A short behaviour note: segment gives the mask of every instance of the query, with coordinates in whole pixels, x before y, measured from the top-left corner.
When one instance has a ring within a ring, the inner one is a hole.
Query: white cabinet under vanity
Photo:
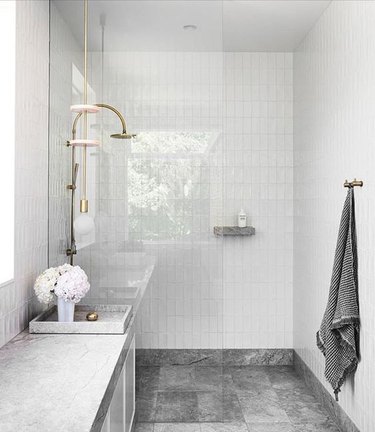
[[[134,335],[128,351],[109,407],[101,432],[130,432],[132,429],[135,413],[135,338]]]

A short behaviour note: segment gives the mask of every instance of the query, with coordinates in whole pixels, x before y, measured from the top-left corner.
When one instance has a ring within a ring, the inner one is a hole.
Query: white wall
[[[48,179],[49,185],[49,266],[55,266],[60,265],[68,261],[66,250],[70,245],[70,203],[71,193],[66,186],[71,183],[71,148],[65,145],[67,140],[71,138],[71,128],[74,117],[70,111],[70,106],[81,101],[73,93],[73,81],[72,64],[80,69],[83,57],[82,50],[73,36],[70,29],[62,17],[55,3],[51,1],[50,18],[51,23],[50,38],[50,100],[49,119],[50,123],[49,136],[49,175]],[[79,152],[77,149],[77,162],[81,162],[78,156]]]
[[[375,372],[375,291],[374,287],[375,239],[374,223],[375,205],[375,145],[375,59],[375,2],[334,1],[329,7],[295,53],[294,66],[295,88],[294,125],[295,129],[294,146],[295,181],[294,186],[295,207],[294,230],[294,348],[324,384],[324,358],[315,343],[315,333],[319,327],[327,301],[339,221],[346,192],[342,185],[344,180],[356,177],[364,181],[364,189],[355,189],[358,240],[360,313],[362,322],[361,339],[362,359],[354,379],[346,382],[340,395],[340,404],[362,432],[371,432],[375,430],[374,398]]]
[[[224,224],[232,225],[237,223],[236,216],[242,207],[248,215],[249,223],[256,228],[256,236],[249,238],[225,238],[223,262],[224,284],[224,348],[292,348],[292,320],[293,200],[293,97],[292,53],[225,53],[225,106],[223,116],[225,128],[224,178]]]
[[[140,224],[135,232],[130,231],[130,237],[145,240],[145,228],[154,220],[155,242],[145,242],[145,251],[157,257],[157,266],[152,289],[145,301],[139,347],[152,348],[292,348],[292,255],[293,201],[292,53],[105,53],[103,101],[113,104],[126,115],[129,131],[206,131],[218,133],[216,145],[206,160],[198,161],[189,155],[189,163],[192,167],[193,191],[186,199],[181,222],[192,229],[189,235],[165,237],[168,227],[155,220],[149,205],[128,216],[131,225],[138,218]],[[98,277],[116,262],[114,256],[127,236],[125,210],[127,202],[126,155],[127,141],[108,141],[106,132],[99,156],[99,205],[97,239],[106,247],[90,257],[90,262]],[[213,236],[213,226],[222,224],[234,225],[240,208],[245,209],[257,233],[252,238],[218,239]],[[100,88],[101,74],[100,53],[92,57],[94,88]],[[174,158],[160,164],[160,174],[169,162],[175,168],[176,182],[184,181]],[[103,118],[116,131],[119,126],[111,113]],[[180,204],[181,196],[168,196],[169,205]],[[149,164],[145,155],[143,164]]]
[[[14,282],[0,288],[0,347],[26,327],[29,321],[40,307],[36,301],[33,290],[33,284],[37,275],[47,267],[48,219],[48,72],[49,50],[48,46],[49,36],[49,5],[47,1],[21,1],[17,2],[16,59],[16,156],[15,205],[15,273]]]

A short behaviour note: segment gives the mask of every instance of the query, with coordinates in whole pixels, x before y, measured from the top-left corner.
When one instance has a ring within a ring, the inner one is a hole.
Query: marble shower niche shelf
[[[75,307],[74,322],[57,322],[57,307],[54,306],[40,314],[29,323],[29,333],[60,334],[124,334],[132,316],[132,306],[128,305],[83,305],[77,304]],[[86,321],[86,313],[93,311],[98,313],[98,321]]]
[[[214,234],[217,236],[250,236],[255,235],[255,228],[251,226],[246,227],[226,226],[215,226],[214,229]]]

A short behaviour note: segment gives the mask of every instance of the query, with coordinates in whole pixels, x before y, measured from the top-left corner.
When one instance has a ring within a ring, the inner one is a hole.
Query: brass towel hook
[[[355,177],[354,180],[352,182],[348,182],[348,180],[345,180],[344,185],[344,187],[358,187],[356,186],[362,187],[363,185],[363,181],[359,180],[358,181]]]

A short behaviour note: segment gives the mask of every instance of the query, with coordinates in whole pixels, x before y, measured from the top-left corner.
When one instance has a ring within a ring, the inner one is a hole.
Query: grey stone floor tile
[[[281,373],[287,374],[289,373],[292,375],[297,376],[293,365],[276,365],[278,366],[274,366],[266,368],[265,371],[271,376],[272,374],[276,374],[277,375]]]
[[[195,370],[195,380],[196,385],[195,389],[198,391],[215,391],[232,392],[234,388],[233,385],[233,381],[230,373],[226,371],[221,367],[205,367],[197,366]]]
[[[288,423],[289,419],[285,411],[280,405],[278,398],[275,392],[271,389],[263,390],[259,391],[245,392],[238,392],[238,396],[244,417],[247,423],[256,423],[260,422],[264,423],[283,422]]]
[[[322,424],[330,420],[328,413],[324,409],[319,403],[306,403],[299,401],[287,406],[284,405],[285,412],[286,412],[291,422],[295,424],[309,423]]]
[[[244,422],[244,419],[242,411],[237,395],[234,393],[212,392],[198,392],[198,399],[199,421],[204,422]]]
[[[223,362],[223,350],[219,349],[167,349],[169,350],[161,349],[137,349],[136,357],[136,363],[145,366],[153,366],[160,365],[158,366],[175,365],[188,365],[195,364],[203,366],[209,365],[213,366],[215,365],[220,366]]]
[[[155,423],[154,430],[154,432],[201,432],[201,425],[198,423]]]
[[[248,429],[246,423],[242,422],[230,422],[226,423],[218,422],[215,422],[211,423],[201,423],[201,432],[248,432]]]
[[[339,428],[333,421],[329,420],[328,421],[321,423],[313,423],[295,424],[294,427],[294,432],[340,432]]]
[[[283,408],[292,407],[297,404],[297,405],[301,403],[308,404],[317,403],[317,399],[310,392],[307,388],[299,388],[283,389],[279,389],[273,388],[278,397],[280,403]]]
[[[242,366],[238,367],[227,368],[231,374],[233,382],[234,387],[236,391],[250,391],[254,389],[260,388],[264,389],[271,388],[271,383],[266,372],[266,367],[247,367]]]
[[[141,393],[144,392],[150,392],[157,391],[159,386],[159,381],[160,367],[137,367],[136,374],[136,391]]]
[[[157,399],[157,395],[156,391],[151,393],[138,393],[136,401],[136,409],[137,421],[141,423],[144,422],[153,422],[155,419]]]
[[[152,423],[136,423],[136,424],[134,432],[154,432],[154,424]]]
[[[183,392],[159,392],[158,394],[156,408],[155,421],[164,423],[175,422],[195,422],[199,421],[198,416],[198,401],[196,392],[191,392],[185,391]]]
[[[292,350],[276,349],[226,349],[223,353],[223,360],[225,364],[230,365],[253,366],[262,364],[266,366],[276,365],[281,363],[284,364],[291,364]]]
[[[266,372],[273,388],[284,389],[290,389],[299,388],[308,390],[303,380],[295,373],[294,369],[290,366],[278,366],[274,367],[271,367],[266,370]]]
[[[295,430],[292,424],[286,422],[284,423],[248,423],[248,428],[249,432],[295,432]]]
[[[164,366],[160,368],[159,379],[159,391],[194,391],[196,387],[195,366]]]

